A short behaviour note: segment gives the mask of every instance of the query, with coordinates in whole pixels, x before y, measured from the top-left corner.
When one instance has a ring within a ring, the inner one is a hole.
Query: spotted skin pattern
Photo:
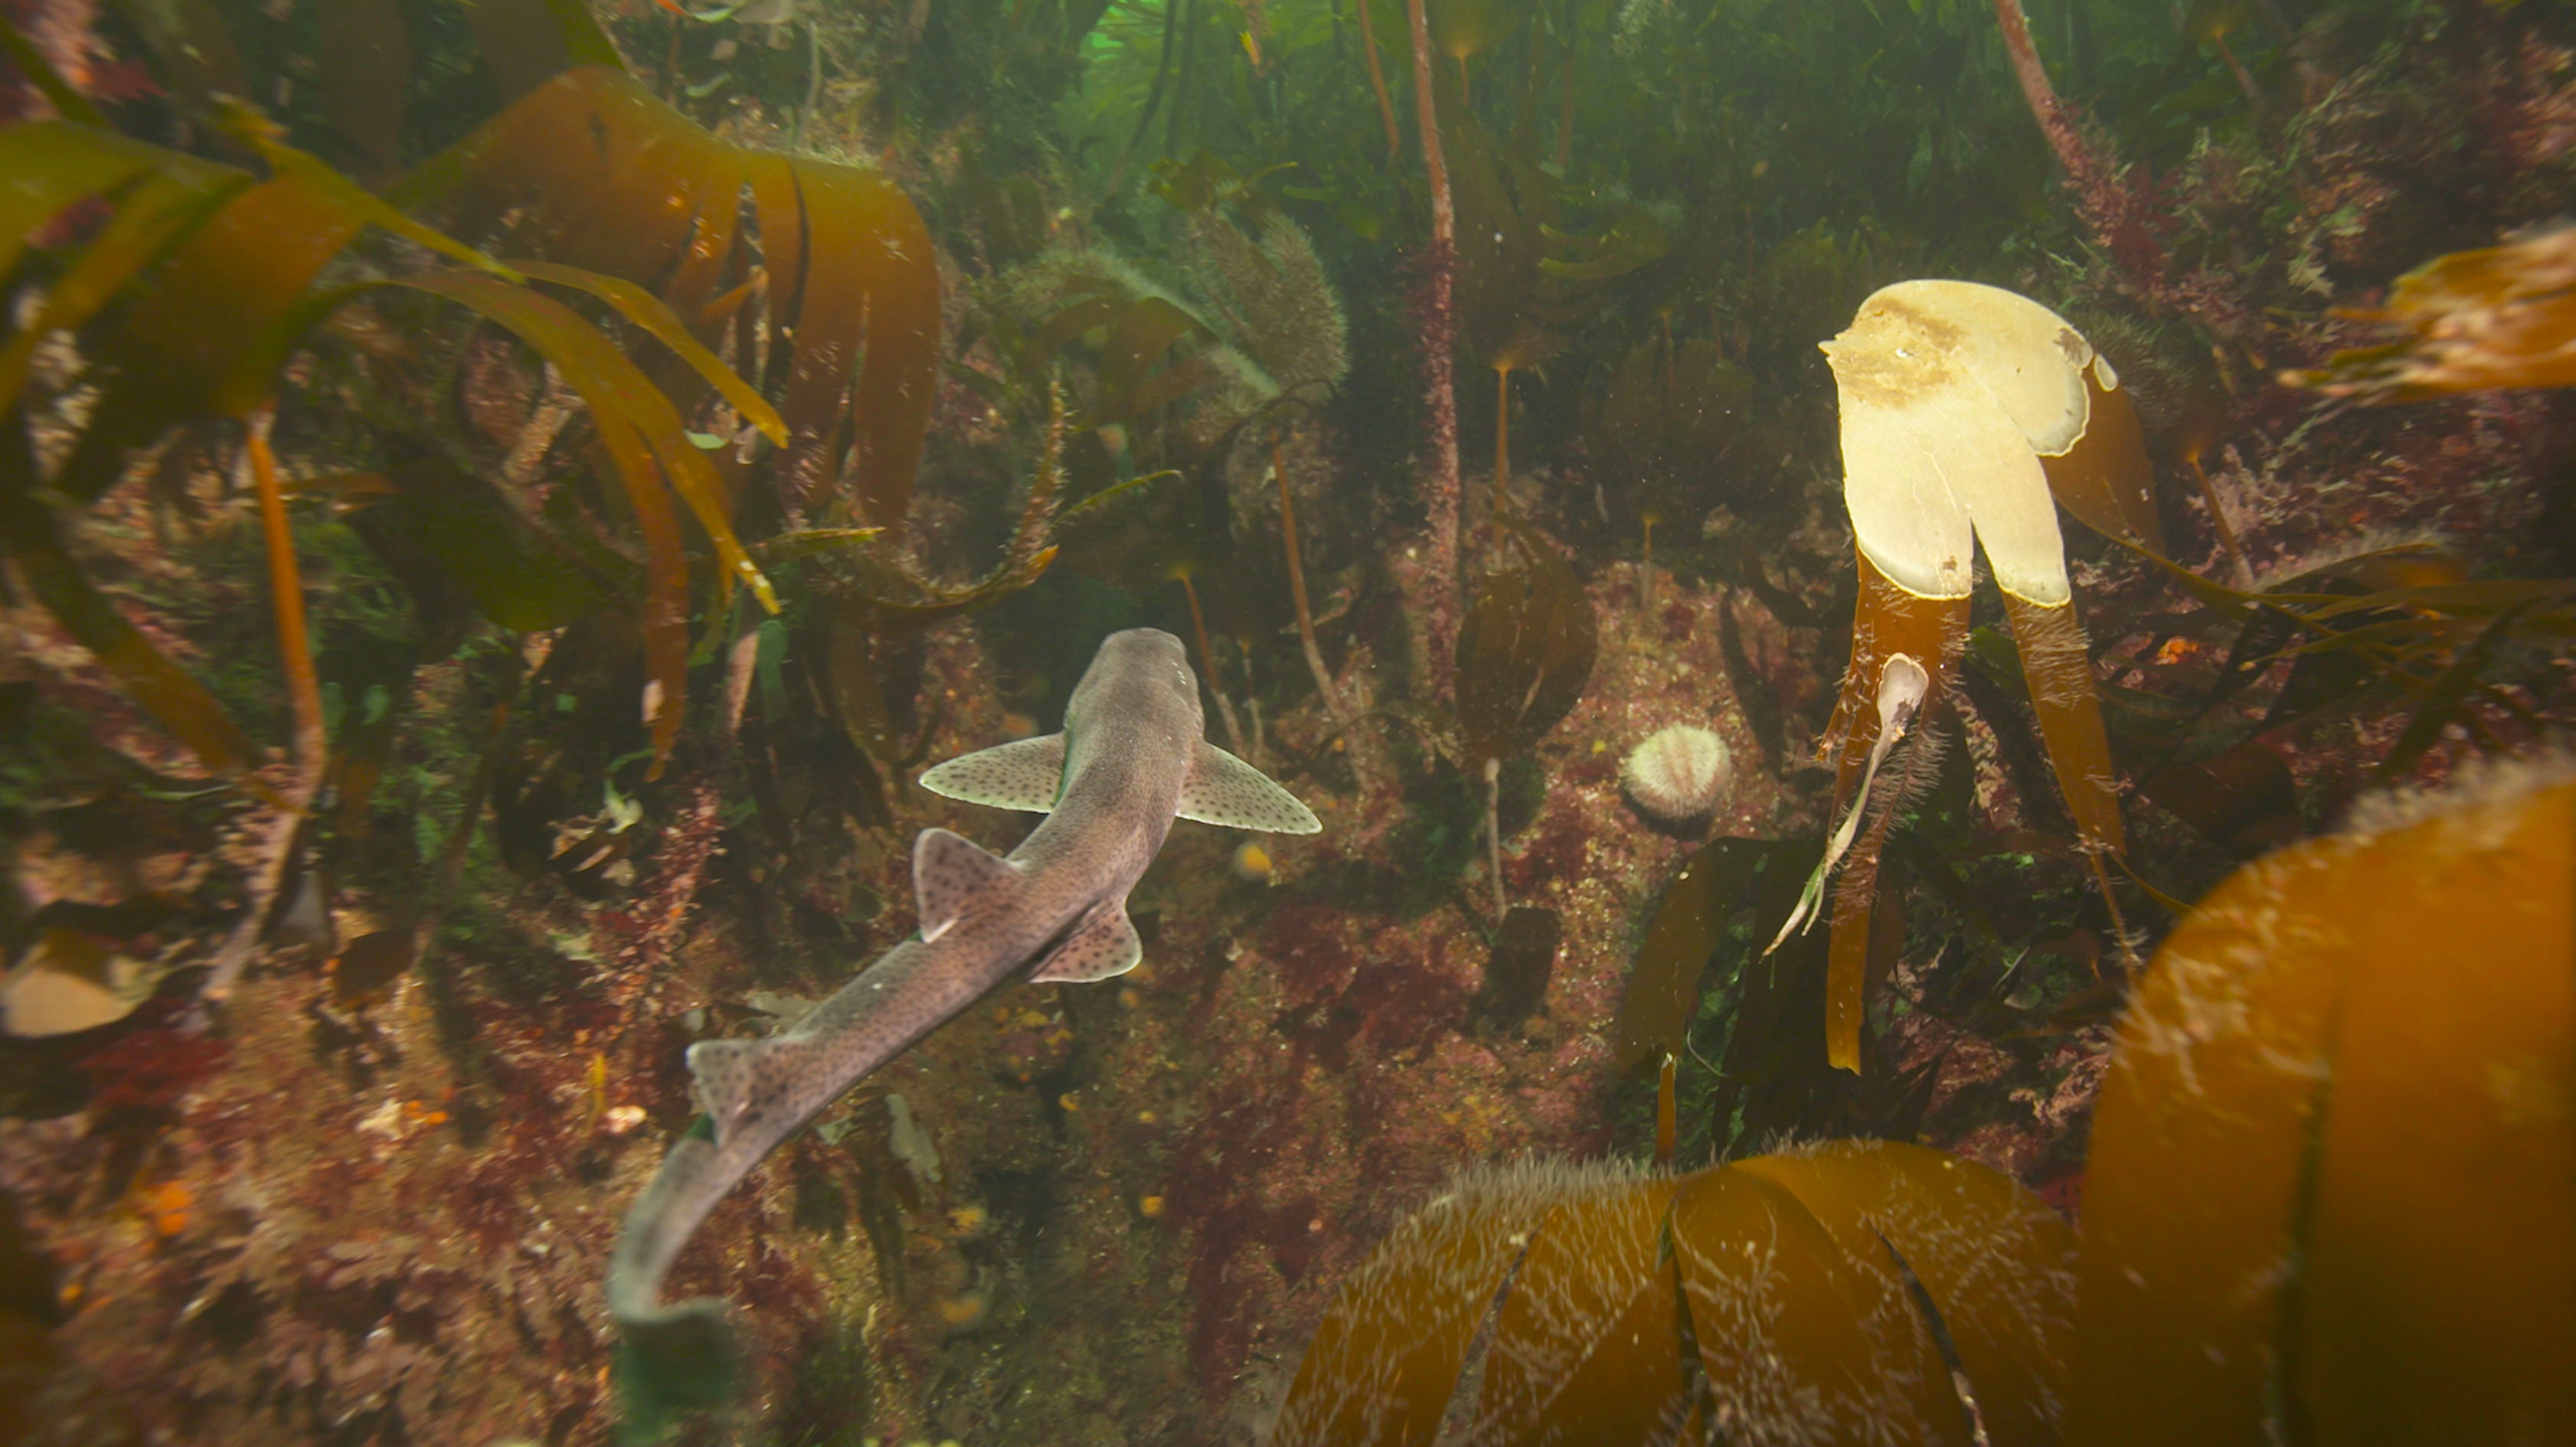
[[[998,746],[955,758],[926,772],[920,781],[925,788],[947,797],[1007,809],[1043,813],[1052,811],[1060,794],[1066,755],[1065,735],[1059,733]]]
[[[1048,814],[1006,859],[944,829],[925,830],[916,840],[915,869],[921,932],[893,948],[784,1034],[764,1040],[709,1040],[690,1046],[688,1060],[706,1119],[678,1140],[625,1221],[606,1284],[611,1314],[629,1335],[722,1323],[726,1303],[713,1298],[665,1305],[659,1287],[672,1262],[713,1206],[772,1150],[854,1084],[1036,961],[1035,980],[1082,981],[1122,974],[1142,956],[1125,901],[1179,816],[1274,834],[1320,831],[1312,812],[1258,771],[1206,743],[1198,687],[1179,640],[1159,630],[1138,628],[1106,638],[1068,703],[1063,733],[992,748],[937,766],[921,780],[937,793]]]
[[[920,935],[926,944],[944,936],[971,904],[996,893],[1007,891],[1018,883],[1018,868],[946,829],[925,829],[915,840],[914,871]]]

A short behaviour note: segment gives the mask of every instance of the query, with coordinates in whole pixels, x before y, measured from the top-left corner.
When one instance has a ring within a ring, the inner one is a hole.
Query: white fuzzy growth
[[[1650,736],[1627,756],[1622,771],[1622,784],[1640,809],[1658,819],[1673,822],[1702,818],[1715,811],[1731,778],[1730,756],[1725,744],[1712,731],[1690,726],[1672,726]]]
[[[2446,814],[2471,819],[2481,816],[2499,816],[2492,827],[2500,836],[2520,820],[2517,806],[2532,795],[2576,778],[2576,750],[2563,744],[2547,751],[2527,756],[2475,757],[2462,761],[2446,784],[2431,787],[2407,786],[2363,797],[2352,806],[2341,833],[2369,839]]]

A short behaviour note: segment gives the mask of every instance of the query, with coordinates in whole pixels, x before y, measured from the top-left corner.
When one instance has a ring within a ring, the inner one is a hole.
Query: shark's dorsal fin
[[[1090,982],[1122,974],[1134,968],[1142,956],[1142,943],[1127,913],[1124,898],[1105,900],[1095,906],[1060,944],[1043,959],[1030,978],[1039,982]]]
[[[704,1040],[689,1046],[686,1057],[701,1105],[705,1111],[717,1145],[721,1146],[740,1121],[755,1108],[774,1106],[782,1097],[801,1064],[802,1041],[775,1038],[766,1040]]]
[[[920,936],[926,944],[944,935],[975,901],[1018,880],[1018,869],[1005,859],[948,830],[930,827],[917,836],[913,863]]]
[[[1260,833],[1308,834],[1321,832],[1321,822],[1303,803],[1255,768],[1216,746],[1200,741],[1181,795],[1177,817]]]
[[[1066,739],[1061,732],[984,749],[956,757],[923,773],[920,785],[942,796],[995,807],[1042,813],[1051,812],[1059,796],[1065,759]]]

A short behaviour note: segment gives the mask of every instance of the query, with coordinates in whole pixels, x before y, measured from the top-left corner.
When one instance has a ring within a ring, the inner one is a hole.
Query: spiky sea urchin
[[[1715,810],[1732,774],[1727,746],[1711,731],[1693,726],[1677,725],[1658,731],[1639,744],[1625,759],[1620,777],[1629,796],[1639,809],[1661,822],[1676,823],[1705,818]]]

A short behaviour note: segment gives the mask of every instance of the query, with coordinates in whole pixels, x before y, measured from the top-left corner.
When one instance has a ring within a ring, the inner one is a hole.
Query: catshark
[[[1315,833],[1322,825],[1305,805],[1250,765],[1206,742],[1197,683],[1178,638],[1156,629],[1135,629],[1108,636],[1070,697],[1062,731],[967,754],[930,769],[919,782],[946,797],[1047,815],[1008,856],[998,856],[943,828],[922,830],[912,853],[919,929],[784,1032],[764,1040],[700,1040],[686,1054],[704,1116],[672,1149],[627,1218],[606,1281],[610,1312],[630,1338],[653,1330],[701,1343],[721,1339],[722,1300],[662,1304],[659,1289],[667,1269],[712,1207],[774,1148],[863,1078],[1035,962],[1034,981],[1092,981],[1125,973],[1143,952],[1125,903],[1178,817],[1264,833]]]

